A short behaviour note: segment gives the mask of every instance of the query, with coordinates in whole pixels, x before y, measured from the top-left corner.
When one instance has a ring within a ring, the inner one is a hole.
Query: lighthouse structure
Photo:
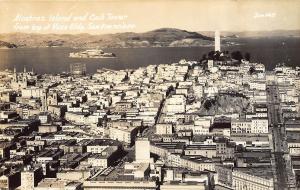
[[[215,31],[215,51],[221,51],[220,34],[220,32],[219,31]]]

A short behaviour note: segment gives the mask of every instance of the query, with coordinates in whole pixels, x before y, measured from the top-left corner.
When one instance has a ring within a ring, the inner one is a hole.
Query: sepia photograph
[[[0,0],[0,190],[300,190],[300,0],[6,0]]]

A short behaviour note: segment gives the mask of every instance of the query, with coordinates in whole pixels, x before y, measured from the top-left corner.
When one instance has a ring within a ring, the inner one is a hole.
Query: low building
[[[183,183],[179,181],[170,181],[172,182],[164,183],[160,186],[160,190],[205,190],[207,189],[205,185],[205,183],[193,182],[189,182]]]
[[[274,182],[272,169],[269,167],[262,167],[252,168],[248,167],[246,168],[234,168],[232,174],[232,181],[234,189],[245,190],[273,190],[274,188]]]
[[[233,119],[231,123],[231,133],[251,133],[252,124],[251,120],[239,119]]]
[[[185,155],[190,156],[203,156],[208,158],[212,158],[217,156],[217,154],[216,145],[189,145],[185,148],[184,153]]]
[[[155,181],[139,180],[100,180],[91,180],[87,181],[84,181],[83,186],[85,190],[89,190],[104,189],[109,189],[114,190],[112,189],[127,190],[133,189],[138,190],[146,190],[144,189],[151,190],[157,190],[157,186]]]
[[[130,124],[128,125],[122,125],[109,127],[109,135],[111,139],[120,141],[126,143],[126,144],[131,145],[134,143],[136,136],[138,132],[139,126],[135,126]]]
[[[173,133],[173,125],[170,123],[159,123],[155,125],[156,129],[156,134],[159,135],[169,135]]]
[[[113,165],[115,161],[119,158],[121,154],[120,153],[118,147],[108,147],[100,153],[94,154],[93,154],[87,158],[87,162],[93,167],[99,167],[103,169]]]

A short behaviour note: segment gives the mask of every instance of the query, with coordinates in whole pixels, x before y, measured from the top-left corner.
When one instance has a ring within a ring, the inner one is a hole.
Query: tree
[[[207,60],[207,55],[205,54],[204,53],[200,62],[201,62],[205,60]]]
[[[249,74],[252,75],[255,71],[255,69],[252,65],[249,69]]]
[[[215,56],[214,55],[215,60],[220,60],[221,52],[220,51],[216,51]]]
[[[241,61],[243,58],[243,56],[241,52],[239,51],[235,51],[231,53],[231,58],[236,60]]]
[[[214,59],[214,56],[215,52],[214,51],[210,51],[208,54],[208,59]]]
[[[249,52],[246,52],[244,56],[247,61],[250,61],[251,56]]]

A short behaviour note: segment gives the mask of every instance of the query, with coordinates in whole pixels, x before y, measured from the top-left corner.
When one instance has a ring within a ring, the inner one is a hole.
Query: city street
[[[295,189],[294,182],[294,177],[291,169],[289,153],[286,141],[284,127],[282,123],[279,92],[278,86],[274,84],[267,86],[268,113],[270,129],[272,133],[273,145],[273,151],[272,158],[275,162],[274,168],[275,172],[274,179],[275,177],[275,189],[281,190],[286,189]]]

